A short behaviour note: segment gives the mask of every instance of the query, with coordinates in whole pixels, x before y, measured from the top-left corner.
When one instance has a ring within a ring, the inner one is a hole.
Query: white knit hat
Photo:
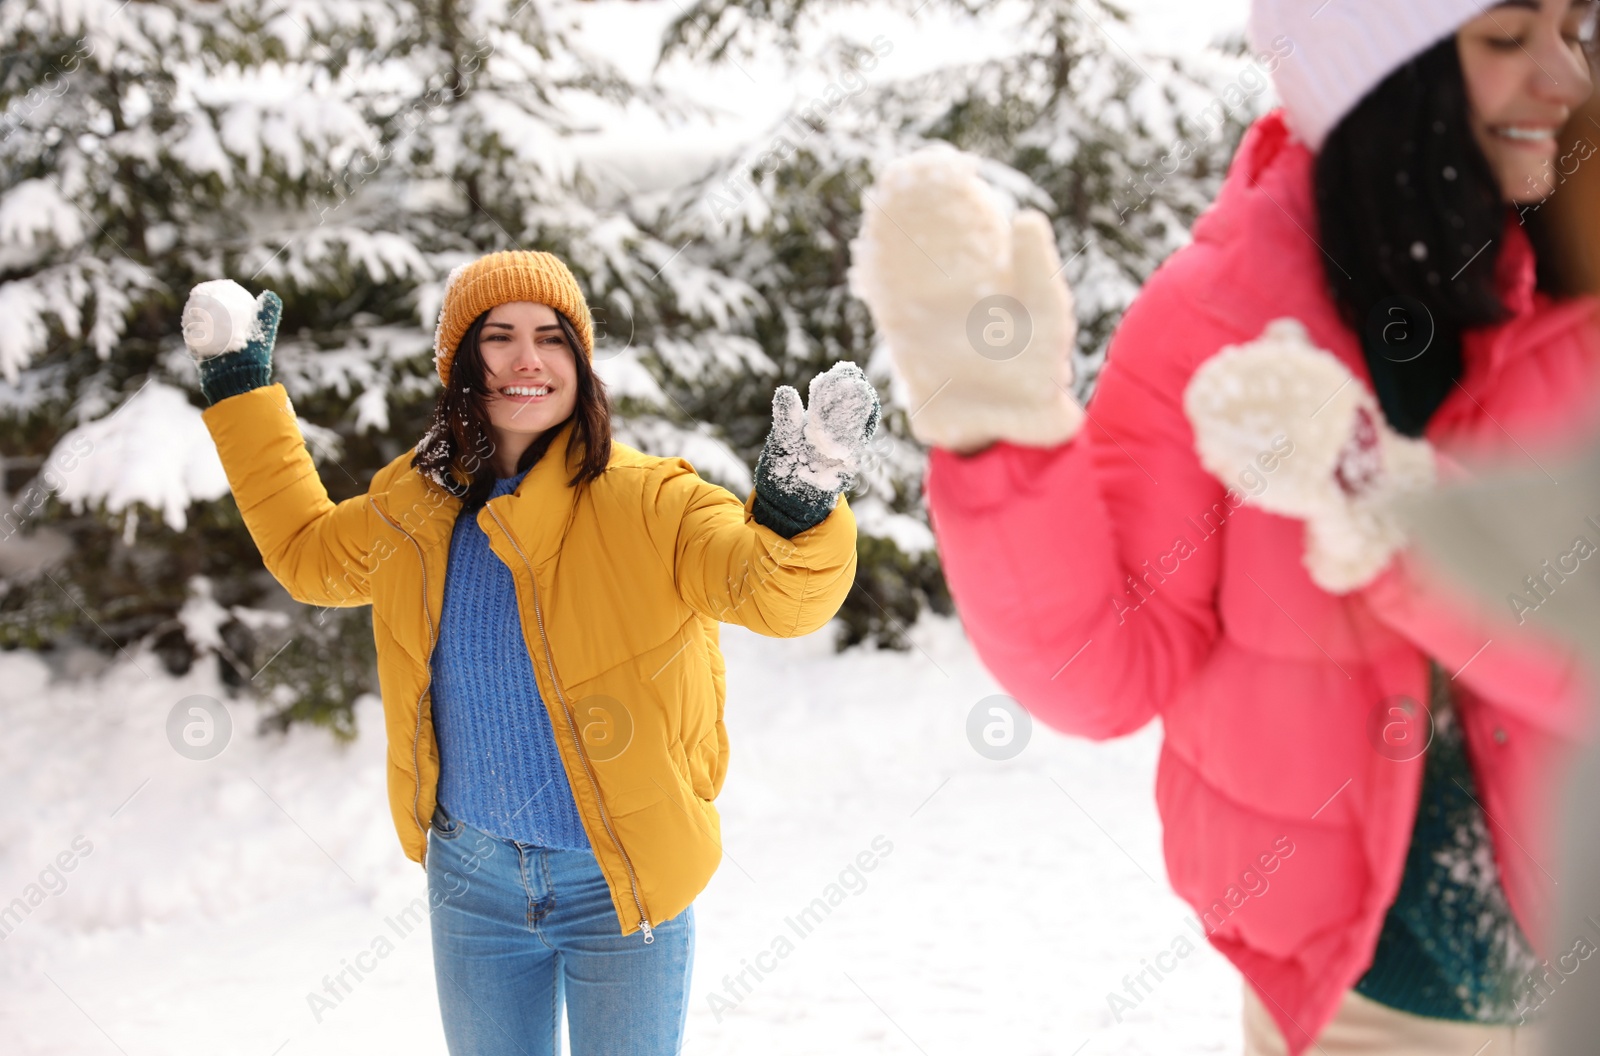
[[[1291,130],[1315,153],[1335,126],[1370,91],[1401,66],[1493,5],[1483,0],[1252,0],[1247,36],[1253,50],[1260,54],[1292,45],[1292,49],[1273,72],[1273,82],[1286,111]],[[1287,44],[1272,42],[1287,37]]]

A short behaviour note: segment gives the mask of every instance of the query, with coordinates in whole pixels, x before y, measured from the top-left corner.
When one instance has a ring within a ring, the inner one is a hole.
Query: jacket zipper
[[[533,588],[533,599],[536,621],[552,684],[562,707],[574,744],[599,808],[605,828],[627,869],[633,896],[640,915],[638,927],[642,930],[645,944],[653,943],[653,931],[644,908],[636,875],[629,858],[614,829],[598,789],[597,782],[577,731],[575,721],[558,681],[553,664],[553,659],[543,623],[537,582],[529,562],[517,541],[492,507],[485,506],[512,545],[528,572]]]
[[[413,771],[414,783],[413,818],[424,836],[420,865],[426,870],[427,842],[426,838],[427,828],[421,821],[419,812],[420,786],[419,748],[422,719],[422,703],[431,685],[431,655],[436,641],[429,606],[425,559],[422,549],[411,534],[398,526],[382,511],[374,500],[371,505],[385,522],[406,536],[418,553],[421,571],[423,594],[423,612],[427,622],[429,638],[429,661],[426,665],[427,674],[423,688],[417,700],[417,716],[413,739]]]

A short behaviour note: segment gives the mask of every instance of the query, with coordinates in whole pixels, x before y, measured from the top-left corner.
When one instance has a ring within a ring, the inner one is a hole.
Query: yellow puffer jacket
[[[733,622],[770,637],[810,634],[833,618],[854,582],[856,523],[843,496],[825,521],[790,541],[750,518],[751,503],[699,478],[684,459],[652,457],[616,443],[606,472],[579,490],[568,486],[582,455],[569,423],[512,494],[491,499],[475,518],[514,577],[524,636],[584,828],[609,886],[622,933],[650,930],[682,912],[703,889],[720,861],[720,820],[714,804],[727,771],[724,664],[718,645],[718,621]],[[297,601],[318,606],[371,605],[388,742],[388,791],[394,822],[407,857],[423,863],[440,767],[429,702],[430,658],[442,605],[449,544],[461,502],[408,466],[410,450],[376,472],[366,494],[331,503],[306,447],[285,388],[277,383],[221,400],[203,411],[237,503],[267,568]]]

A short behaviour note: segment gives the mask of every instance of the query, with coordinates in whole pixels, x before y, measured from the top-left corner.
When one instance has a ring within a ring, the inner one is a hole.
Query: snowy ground
[[[1037,727],[1023,752],[1006,762],[987,760],[967,740],[968,713],[998,688],[973,658],[955,621],[932,619],[916,628],[914,651],[832,653],[827,632],[785,643],[726,628],[733,758],[722,798],[726,860],[696,905],[699,930],[687,1053],[796,1053],[1212,1054],[1238,1052],[1238,976],[1207,946],[1192,954],[1118,1024],[1106,996],[1187,930],[1184,907],[1167,890],[1151,793],[1157,728],[1109,745],[1069,740]],[[0,708],[9,720],[0,748],[0,799],[14,806],[0,818],[0,904],[26,896],[31,882],[47,895],[0,943],[0,1011],[8,1054],[167,1056],[443,1053],[426,927],[400,937],[387,924],[425,891],[423,872],[401,856],[384,799],[380,711],[372,698],[362,701],[362,738],[345,751],[314,729],[266,739],[253,735],[252,705],[232,704],[233,737],[217,758],[190,761],[172,748],[165,729],[174,704],[193,694],[222,695],[209,677],[164,678],[151,656],[133,656],[86,682],[58,682],[29,654],[0,654]],[[785,924],[879,838],[878,863],[811,935],[797,939]],[[395,947],[319,1023],[306,998],[382,935]],[[715,1009],[709,995],[785,933],[796,948],[731,1008]],[[60,854],[72,871],[49,871]]]
[[[1166,889],[1151,791],[1158,729],[1106,746],[1066,740],[1040,728],[1015,759],[991,762],[967,741],[968,714],[997,688],[969,653],[955,621],[927,620],[911,653],[831,653],[828,631],[797,642],[773,642],[727,628],[732,764],[722,799],[726,861],[696,905],[699,930],[687,1052],[698,1054],[965,1053],[1179,1056],[1238,1052],[1238,977],[1204,945],[1118,1023],[1106,996],[1188,931],[1185,908]],[[17,1056],[374,1053],[404,1056],[443,1053],[426,928],[400,936],[389,925],[425,892],[423,872],[400,855],[384,795],[382,716],[375,698],[361,704],[362,738],[343,750],[315,729],[257,738],[250,705],[232,704],[233,736],[217,758],[191,761],[173,749],[166,727],[176,705],[193,695],[224,696],[203,670],[174,681],[147,655],[129,657],[89,678],[57,681],[29,654],[0,654],[0,800],[13,807],[0,816],[0,1051]],[[729,103],[734,123],[714,129],[612,127],[618,167],[642,184],[679,178],[742,135],[754,134],[807,88],[761,69],[690,75],[706,97]],[[1244,0],[1133,0],[1133,43],[1185,52],[1243,24]],[[712,1004],[730,977],[789,932],[786,924],[877,841],[877,865],[829,917],[730,1010]],[[336,1008],[314,1016],[306,998],[381,937],[394,946]],[[622,24],[653,8],[610,0],[592,6],[591,25],[625,67],[639,68]],[[933,63],[940,47],[973,49],[970,29],[957,27],[942,44],[919,33],[896,39],[895,63]],[[20,920],[4,915],[8,904],[37,901]]]

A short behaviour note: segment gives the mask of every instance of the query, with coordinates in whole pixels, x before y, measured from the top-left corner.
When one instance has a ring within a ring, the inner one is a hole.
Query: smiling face
[[[541,303],[518,301],[499,305],[489,312],[478,341],[488,395],[483,403],[495,449],[492,459],[497,477],[514,476],[516,463],[523,451],[546,431],[565,422],[575,409],[578,392],[576,357],[579,353],[568,341],[559,324],[555,310]]]
[[[1513,0],[1493,6],[1461,27],[1456,38],[1469,99],[1474,136],[1494,172],[1505,201],[1532,203],[1549,195],[1559,179],[1555,171],[1559,133],[1573,110],[1589,96],[1593,84],[1585,47],[1594,34],[1600,3],[1595,0]]]

